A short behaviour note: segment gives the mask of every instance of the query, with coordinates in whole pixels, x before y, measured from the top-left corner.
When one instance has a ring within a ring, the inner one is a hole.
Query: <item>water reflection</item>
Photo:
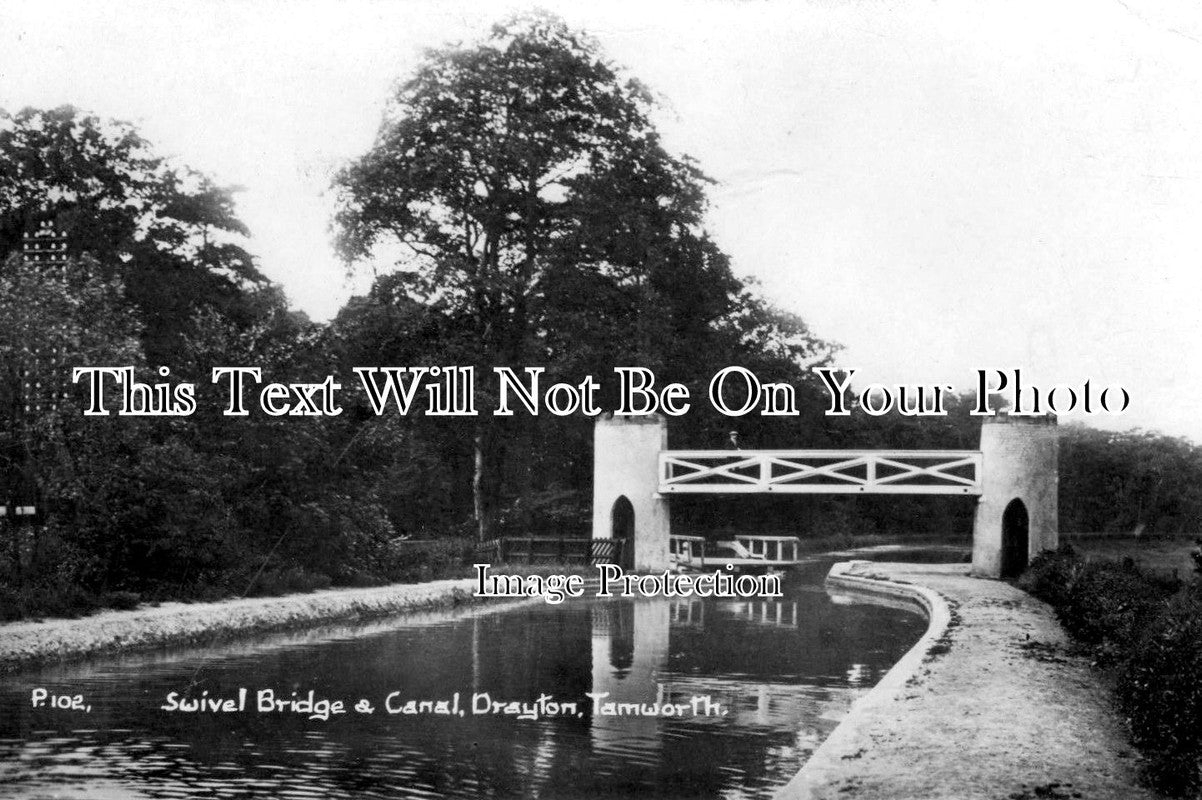
[[[831,602],[815,585],[800,584],[781,600],[738,602],[645,600],[526,605],[507,610],[485,608],[263,640],[256,643],[108,660],[17,675],[0,682],[0,795],[7,797],[370,797],[763,797],[790,778],[845,711],[853,698],[872,684],[921,633],[923,620],[901,609]],[[323,721],[289,713],[179,714],[159,710],[169,691],[228,698],[241,687],[346,699],[371,699],[375,714],[348,713]],[[595,715],[590,693],[603,702],[694,706],[694,698],[707,697],[727,714]],[[550,715],[472,714],[472,700],[486,694],[491,702],[534,701],[545,695],[562,705],[577,703],[578,713]],[[465,716],[385,714],[384,698],[395,691],[402,698],[437,700],[459,695]],[[85,693],[94,712],[84,715],[29,708],[30,690],[39,685],[58,693]]]
[[[592,694],[603,697],[605,702],[628,703],[662,703],[664,671],[669,658],[670,620],[676,603],[644,601],[629,603],[602,603],[592,607]],[[632,762],[654,767],[661,758],[660,720],[655,717],[593,716],[591,728],[591,741],[595,752],[632,756]]]

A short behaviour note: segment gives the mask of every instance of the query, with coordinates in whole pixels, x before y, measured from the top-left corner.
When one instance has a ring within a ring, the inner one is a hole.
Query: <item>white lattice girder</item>
[[[664,493],[796,493],[814,494],[851,493],[874,494],[943,494],[976,495],[981,493],[982,454],[978,451],[869,450],[855,451],[833,450],[786,450],[774,451],[691,450],[661,452],[659,458],[659,492]],[[966,470],[970,475],[954,474],[951,470]]]

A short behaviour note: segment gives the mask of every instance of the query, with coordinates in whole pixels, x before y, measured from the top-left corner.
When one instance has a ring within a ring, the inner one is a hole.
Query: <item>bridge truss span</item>
[[[659,493],[664,494],[702,493],[859,494],[901,494],[978,495],[982,493],[982,452],[976,451],[890,450],[665,450],[659,453]]]

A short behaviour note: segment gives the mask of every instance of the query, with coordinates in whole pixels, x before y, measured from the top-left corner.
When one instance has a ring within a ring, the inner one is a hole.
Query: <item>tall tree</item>
[[[409,296],[462,323],[477,344],[473,361],[483,369],[499,364],[518,366],[555,359],[554,344],[579,333],[566,327],[592,317],[598,332],[612,331],[614,319],[631,318],[637,335],[624,331],[618,350],[655,367],[672,332],[707,325],[727,312],[737,285],[723,256],[700,232],[706,180],[689,160],[671,156],[663,147],[651,121],[652,97],[637,81],[624,78],[601,54],[593,41],[550,16],[536,13],[498,24],[480,44],[430,51],[415,75],[396,90],[372,149],[335,177],[341,205],[334,221],[341,253],[351,264],[390,252],[407,278]],[[503,432],[487,414],[477,420],[475,433],[474,516],[482,539],[492,534],[505,439],[532,435],[532,426],[511,422]],[[570,309],[582,288],[605,307]]]

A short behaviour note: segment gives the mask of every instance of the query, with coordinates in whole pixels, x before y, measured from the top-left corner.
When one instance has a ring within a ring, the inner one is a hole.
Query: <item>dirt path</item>
[[[86,618],[0,624],[0,672],[95,654],[151,648],[166,645],[217,641],[254,632],[284,630],[318,623],[366,619],[472,601],[472,579],[459,579],[358,589],[325,590],[309,594],[192,604],[172,603],[130,611],[106,611]]]
[[[1158,797],[1136,780],[1138,757],[1129,744],[1111,700],[1084,658],[1070,654],[1067,639],[1047,605],[1004,583],[968,577],[966,565],[911,565],[858,562],[847,574],[927,587],[945,599],[951,615],[945,634],[928,642],[923,655],[915,654],[910,672],[889,673],[893,680],[864,699],[781,796],[791,798],[866,798],[886,800],[1081,798],[1085,800],[1135,800]]]

